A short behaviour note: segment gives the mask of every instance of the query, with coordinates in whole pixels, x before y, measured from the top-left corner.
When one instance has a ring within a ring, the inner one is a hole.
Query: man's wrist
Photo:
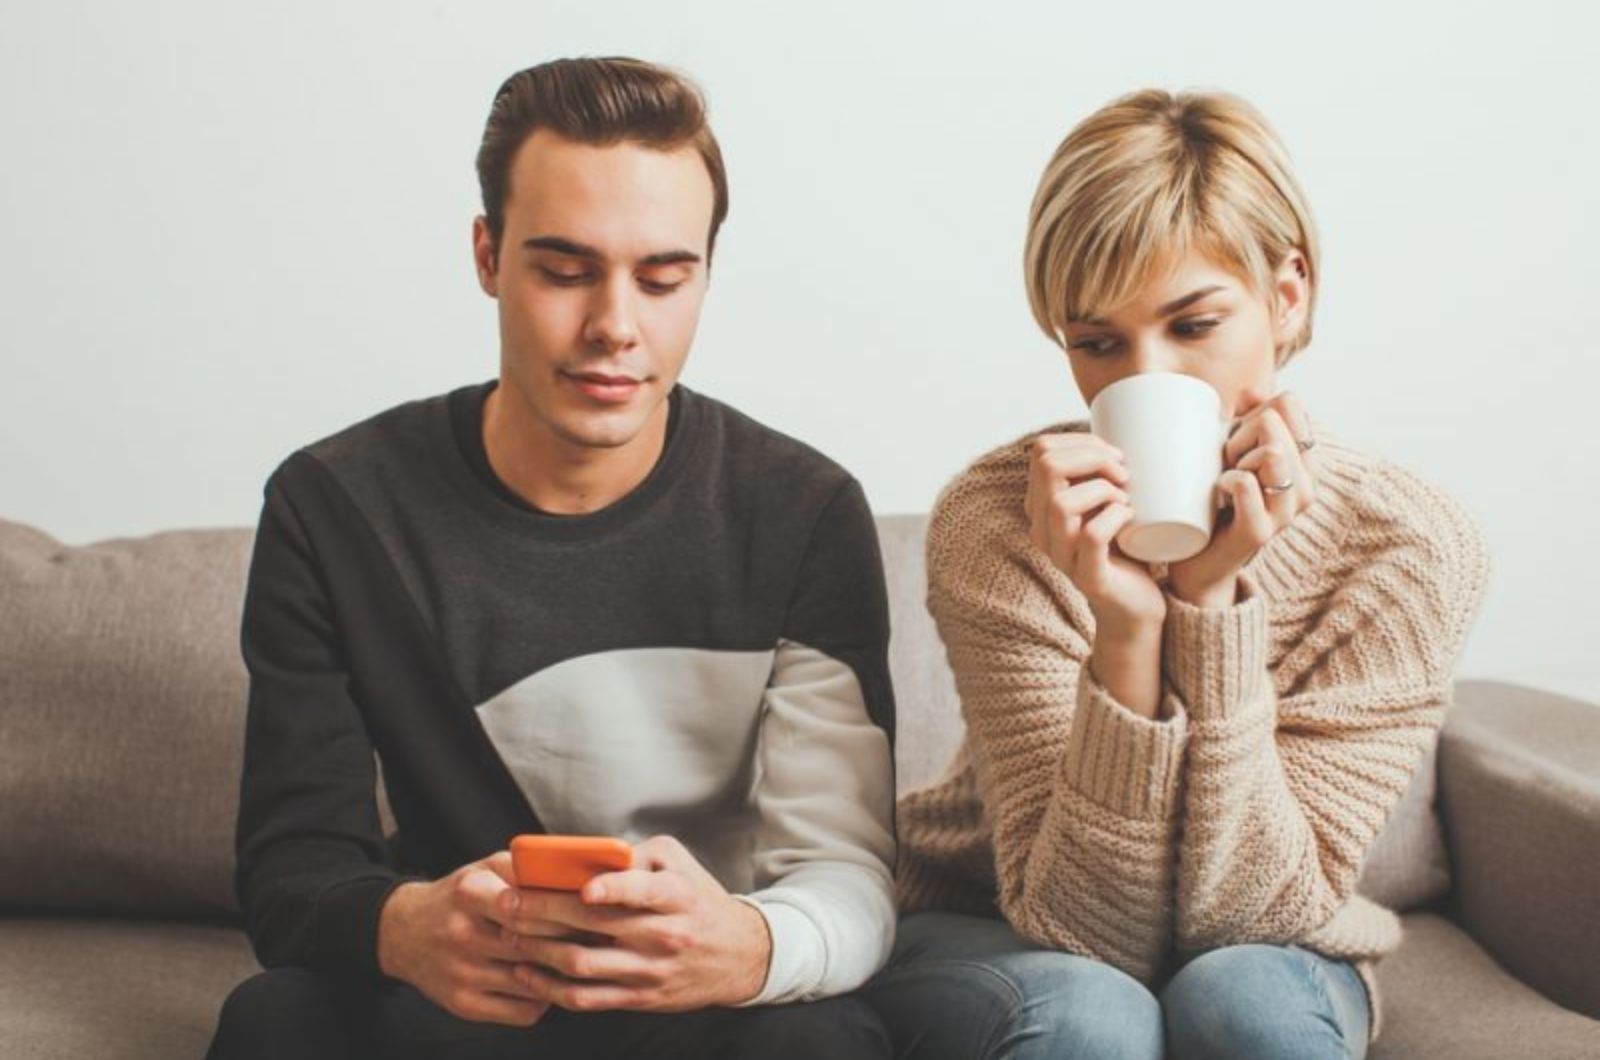
[[[744,943],[739,947],[746,957],[742,964],[743,972],[731,1003],[736,1004],[746,1003],[758,996],[765,988],[770,972],[773,950],[773,938],[767,918],[756,899],[741,895],[731,895],[735,902],[735,919],[742,924],[741,937]]]
[[[416,895],[417,890],[426,885],[418,881],[408,881],[395,887],[386,898],[379,912],[377,936],[377,961],[380,972],[391,978],[405,980],[404,961],[405,946],[403,937],[408,921],[409,904]]]

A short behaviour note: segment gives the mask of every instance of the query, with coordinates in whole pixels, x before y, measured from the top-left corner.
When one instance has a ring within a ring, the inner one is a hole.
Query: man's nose
[[[609,278],[596,286],[583,336],[588,344],[610,351],[628,349],[638,342],[638,324],[631,278]]]

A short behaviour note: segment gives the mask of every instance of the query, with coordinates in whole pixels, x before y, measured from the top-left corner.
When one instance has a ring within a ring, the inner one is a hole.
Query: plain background
[[[706,88],[732,180],[732,204],[687,382],[821,448],[857,473],[878,511],[926,511],[947,479],[979,453],[1028,430],[1083,413],[1061,353],[1032,328],[1019,277],[1025,213],[1041,167],[1071,125],[1111,97],[1141,86],[1227,88],[1256,102],[1284,137],[1317,212],[1325,246],[1316,342],[1282,378],[1335,433],[1417,470],[1461,499],[1487,531],[1494,576],[1461,672],[1520,680],[1600,700],[1595,447],[1597,193],[1600,18],[1579,4],[918,4],[298,2],[3,3],[0,68],[0,517],[33,523],[72,543],[183,526],[253,524],[266,474],[292,449],[391,405],[495,374],[495,314],[473,280],[468,233],[478,202],[472,159],[494,88],[514,69],[565,54],[632,54],[682,67]]]

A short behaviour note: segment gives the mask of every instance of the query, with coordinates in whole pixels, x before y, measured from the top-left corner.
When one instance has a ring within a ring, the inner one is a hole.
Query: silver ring
[[[1316,446],[1317,441],[1313,438],[1302,440],[1297,440],[1297,445],[1301,452],[1308,452]]]
[[[1292,479],[1280,484],[1269,484],[1263,483],[1261,487],[1264,494],[1270,496],[1282,494],[1287,492],[1293,488],[1295,484]]]

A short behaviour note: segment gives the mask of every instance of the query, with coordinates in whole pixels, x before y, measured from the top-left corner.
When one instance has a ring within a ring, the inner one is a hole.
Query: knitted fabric
[[[1487,581],[1487,551],[1471,519],[1449,498],[1398,467],[1324,439],[1310,455],[1317,481],[1316,501],[1254,556],[1241,575],[1240,600],[1227,609],[1203,610],[1168,596],[1162,647],[1162,705],[1152,720],[1117,703],[1084,664],[1094,643],[1095,622],[1083,596],[1030,540],[1024,500],[1030,435],[981,458],[946,489],[931,516],[928,537],[929,604],[954,672],[968,732],[943,779],[900,800],[899,895],[903,912],[932,908],[1003,915],[1019,933],[1039,944],[1103,960],[1149,984],[1180,955],[1241,943],[1295,944],[1355,964],[1371,996],[1373,1039],[1380,1023],[1373,965],[1400,944],[1399,918],[1354,892],[1363,860],[1441,724],[1455,663]]]

